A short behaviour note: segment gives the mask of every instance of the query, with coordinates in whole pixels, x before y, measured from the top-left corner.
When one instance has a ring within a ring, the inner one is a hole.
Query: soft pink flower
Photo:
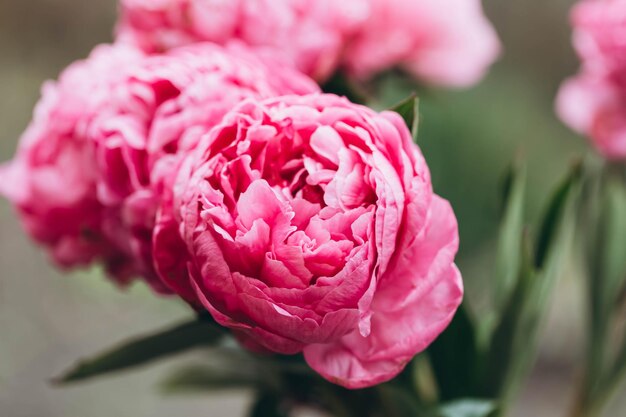
[[[285,354],[303,352],[309,365],[330,381],[352,388],[370,386],[394,378],[414,355],[426,348],[449,323],[462,299],[462,281],[454,262],[458,244],[457,223],[449,203],[433,194],[428,167],[399,114],[386,111],[380,114],[334,95],[287,96],[263,101],[248,100],[227,115],[221,124],[213,128],[181,165],[173,194],[165,200],[164,217],[157,222],[168,230],[163,239],[155,241],[155,262],[165,281],[188,301],[204,306],[220,324],[232,328],[248,347],[255,346]]]
[[[626,93],[605,78],[583,74],[567,80],[562,86],[557,97],[557,111],[562,120],[574,130],[591,138],[595,146],[601,154],[610,159],[626,159]]]
[[[584,70],[598,75],[615,76],[623,81],[626,76],[626,30],[626,0],[583,0],[572,9],[572,24],[574,28],[573,40],[577,51],[583,62]]]
[[[481,78],[498,55],[500,47],[496,33],[484,14],[479,0],[194,0],[122,0],[121,17],[117,32],[118,40],[139,46],[149,53],[162,51],[175,46],[202,41],[221,43],[237,38],[249,45],[282,53],[302,71],[322,82],[337,69],[346,68],[350,74],[365,79],[396,66],[403,67],[425,82],[451,86],[469,86]]]
[[[574,7],[572,13],[572,23],[574,27],[573,42],[582,61],[580,74],[566,81],[561,88],[557,100],[557,111],[562,120],[574,130],[589,137],[594,145],[607,159],[626,159],[626,0],[584,0]]]
[[[283,53],[301,71],[319,80],[326,79],[337,66],[346,38],[365,17],[367,12],[367,2],[359,0],[206,0],[121,0],[121,19],[117,29],[118,41],[135,44],[148,52],[158,52],[182,45],[203,41],[208,41],[223,44],[235,38],[251,46]]]
[[[37,105],[33,120],[21,138],[17,154],[12,162],[3,166],[0,171],[0,192],[12,201],[19,213],[24,227],[33,238],[47,247],[54,261],[61,266],[68,267],[87,264],[96,259],[102,259],[111,272],[125,280],[129,253],[111,238],[120,227],[120,220],[117,214],[109,211],[99,203],[96,192],[97,172],[94,165],[94,149],[88,138],[88,126],[106,104],[111,86],[121,79],[119,68],[136,63],[142,59],[142,54],[129,47],[100,46],[94,50],[89,59],[75,63],[65,70],[58,82],[47,82],[43,88],[41,101]]]
[[[371,7],[369,19],[347,49],[345,59],[348,70],[358,77],[367,78],[387,68],[398,66],[407,70],[423,81],[435,84],[460,87],[469,86],[479,81],[499,54],[500,48],[499,40],[492,26],[485,16],[479,0],[369,0]]]
[[[202,134],[220,121],[223,115],[242,100],[249,97],[263,98],[288,93],[302,94],[319,91],[317,85],[311,80],[270,57],[259,58],[240,45],[220,46],[209,44],[197,44],[189,47],[174,49],[163,55],[144,56],[125,46],[99,48],[89,59],[74,66],[61,76],[60,82],[47,88],[35,118],[24,137],[17,156],[5,173],[12,181],[5,193],[18,207],[27,229],[35,239],[48,246],[57,262],[67,267],[86,264],[97,259],[104,260],[117,280],[122,283],[140,275],[160,291],[166,290],[156,276],[152,261],[152,237],[157,206],[166,189],[178,157],[194,147]]]

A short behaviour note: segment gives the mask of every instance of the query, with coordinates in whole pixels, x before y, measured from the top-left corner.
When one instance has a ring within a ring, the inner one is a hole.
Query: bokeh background
[[[553,99],[561,79],[575,72],[577,62],[570,45],[567,12],[573,0],[531,0],[517,1],[485,0],[485,7],[503,41],[505,53],[482,84],[468,91],[423,91],[421,103],[422,118],[420,143],[432,169],[436,191],[451,200],[459,219],[462,245],[459,260],[470,298],[479,311],[491,278],[491,257],[498,222],[499,186],[506,166],[517,156],[529,160],[529,220],[538,218],[550,190],[566,172],[568,165],[586,151],[586,142],[563,127],[554,116]],[[4,417],[101,417],[119,415],[137,417],[183,415],[234,417],[243,416],[249,399],[247,393],[234,391],[210,395],[163,396],[158,383],[175,365],[201,359],[197,352],[142,370],[62,389],[50,386],[49,379],[81,356],[89,355],[130,336],[169,325],[191,315],[187,308],[177,301],[156,298],[139,284],[121,292],[94,270],[62,275],[49,265],[44,254],[25,238],[8,203],[0,200],[0,415]],[[85,57],[96,43],[109,42],[116,13],[115,0],[1,0],[0,5],[0,161],[12,156],[19,136],[30,119],[43,80],[54,78],[71,61]],[[580,282],[573,267],[562,278],[553,299],[542,339],[540,357],[513,414],[517,417],[564,416],[574,393],[582,349],[583,311]],[[626,416],[626,399],[622,394],[607,413],[606,417]],[[386,100],[391,102],[401,97],[391,94]]]

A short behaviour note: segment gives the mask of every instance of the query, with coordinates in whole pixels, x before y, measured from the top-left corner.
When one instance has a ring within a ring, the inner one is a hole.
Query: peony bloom
[[[121,0],[121,19],[117,28],[117,37],[119,41],[133,44],[150,53],[163,51],[177,46],[206,41],[223,44],[235,39],[254,47],[282,53],[301,71],[319,80],[325,80],[336,68],[347,37],[366,16],[368,2],[361,0],[318,0],[314,1],[302,0]]]
[[[557,112],[563,121],[574,130],[589,137],[600,153],[610,159],[626,159],[626,42],[623,35],[626,30],[626,0],[584,0],[574,7],[572,14],[572,23],[574,27],[574,44],[583,64],[580,74],[566,81],[561,88],[556,102]]]
[[[589,136],[600,153],[610,159],[626,159],[626,100],[625,93],[602,77],[596,77],[585,74],[567,80],[562,86],[557,97],[557,111],[560,117],[566,124],[579,133]]]
[[[583,62],[583,67],[586,72],[613,77],[618,81],[626,82],[626,39],[623,35],[626,30],[626,0],[583,0],[573,8],[571,20],[574,28],[573,41],[579,56]]]
[[[13,161],[0,168],[0,192],[15,204],[25,229],[37,241],[47,247],[54,261],[63,268],[88,264],[96,259],[102,259],[111,273],[125,280],[129,254],[123,242],[115,241],[121,224],[118,214],[110,211],[99,203],[96,188],[98,179],[94,164],[94,149],[88,138],[88,126],[107,103],[111,86],[121,79],[119,68],[140,62],[143,55],[132,48],[101,46],[94,50],[88,60],[77,62],[64,71],[57,82],[49,82],[44,85],[41,99],[36,108],[33,120],[21,138],[17,154]]]
[[[57,262],[66,267],[83,265],[101,259],[118,282],[125,283],[131,278],[142,276],[159,291],[168,291],[155,276],[152,261],[152,235],[157,206],[178,156],[193,148],[203,132],[219,122],[225,113],[246,97],[268,97],[289,93],[301,94],[319,91],[312,80],[269,58],[258,58],[239,45],[224,47],[208,44],[199,44],[172,50],[164,55],[145,56],[125,46],[100,47],[87,60],[74,65],[62,75],[59,82],[47,86],[35,117],[23,139],[16,157],[1,173],[9,179],[3,192],[18,208],[27,230],[36,240],[47,246]]]
[[[280,0],[122,0],[121,19],[118,25],[117,36],[120,41],[133,44],[150,53],[163,51],[176,46],[202,41],[209,41],[222,44],[235,38],[251,46],[282,52],[299,70],[323,82],[337,69],[344,69],[358,78],[367,79],[382,71],[398,66],[403,67],[425,82],[450,86],[468,86],[478,81],[497,57],[500,48],[496,33],[484,15],[480,0]]]
[[[370,17],[346,50],[345,64],[349,72],[360,78],[367,78],[387,68],[398,66],[403,68],[427,83],[457,87],[466,87],[476,83],[482,78],[499,54],[500,46],[497,35],[484,14],[480,0],[370,0]]]
[[[456,218],[449,204],[433,193],[428,167],[399,114],[388,112],[378,113],[333,95],[313,95],[246,101],[225,116],[222,123],[213,128],[181,165],[173,194],[166,199],[157,223],[162,237],[155,239],[155,263],[165,282],[190,302],[205,307],[219,323],[233,329],[245,346],[287,354],[302,352],[310,366],[330,381],[352,388],[371,386],[395,377],[413,356],[427,347],[450,322],[463,296],[461,276],[454,263],[458,242]]]

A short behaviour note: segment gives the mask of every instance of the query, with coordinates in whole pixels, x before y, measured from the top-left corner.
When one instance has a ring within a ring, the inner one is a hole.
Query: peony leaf
[[[166,393],[197,392],[223,390],[237,388],[247,388],[259,386],[262,380],[255,370],[251,371],[249,367],[238,368],[233,365],[229,364],[228,370],[223,367],[193,366],[180,369],[171,374],[161,385],[162,390]]]
[[[568,214],[572,224],[574,221],[575,214],[573,210],[569,210],[570,213],[566,213],[568,211],[567,204],[571,201],[570,196],[575,192],[574,188],[580,188],[580,183],[582,171],[582,167],[579,163],[573,169],[571,173],[568,177],[560,186],[554,194],[542,223],[536,247],[535,264],[536,268],[549,267],[545,265],[549,261],[549,257],[559,256],[553,252],[561,252],[561,246],[555,244],[558,239],[563,227],[562,225],[565,221],[564,216]],[[574,224],[569,225],[573,228]]]
[[[466,399],[453,402],[442,406],[439,413],[440,417],[488,417],[497,409],[494,401],[470,399]]]
[[[577,165],[557,190],[550,202],[541,226],[539,238],[534,251],[526,234],[522,246],[522,258],[517,284],[498,325],[495,330],[486,359],[487,369],[484,394],[497,397],[502,404],[509,404],[516,394],[534,359],[541,318],[545,310],[549,296],[556,281],[561,274],[571,248],[576,224],[576,207],[580,191],[581,169]]]
[[[361,104],[366,104],[368,101],[368,96],[363,87],[355,83],[355,81],[348,77],[342,72],[337,72],[321,86],[323,92],[335,94],[340,96],[344,96],[354,103]]]
[[[401,115],[412,134],[413,138],[415,142],[417,141],[419,124],[419,100],[414,92],[407,98],[401,102],[389,109]]]
[[[444,401],[472,394],[471,388],[475,386],[476,372],[475,366],[477,359],[477,351],[475,327],[467,309],[465,302],[458,310],[450,325],[435,341],[428,349],[428,353],[437,382],[440,399]]]
[[[71,369],[53,380],[54,384],[65,384],[95,377],[135,367],[197,347],[215,345],[225,333],[223,329],[216,324],[206,320],[194,320],[157,333],[153,335],[132,340],[92,358],[81,361]]]
[[[526,180],[526,167],[515,163],[510,169],[505,181],[504,202],[504,215],[500,227],[495,264],[494,296],[494,306],[500,314],[505,307],[515,286],[515,282],[520,268],[522,237],[524,225],[524,215]]]
[[[282,398],[277,394],[269,392],[260,392],[252,406],[249,413],[249,417],[289,417],[289,410]]]

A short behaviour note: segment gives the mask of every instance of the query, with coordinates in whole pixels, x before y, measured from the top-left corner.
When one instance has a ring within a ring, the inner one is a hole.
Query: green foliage
[[[541,224],[536,242],[533,244],[529,235],[523,233],[518,248],[519,257],[517,279],[514,289],[500,314],[483,361],[484,376],[482,393],[500,399],[502,415],[506,412],[505,408],[517,393],[534,360],[541,319],[544,314],[549,297],[557,279],[561,275],[571,249],[576,223],[576,204],[578,203],[581,172],[577,165],[557,189],[549,203]]]
[[[209,321],[197,319],[157,333],[153,335],[132,340],[92,358],[83,360],[59,377],[54,379],[55,384],[65,384],[95,377],[135,367],[197,347],[214,345],[224,336],[224,329]]]
[[[626,305],[626,180],[622,167],[599,164],[589,161],[586,166],[585,203],[581,209],[579,235],[587,287],[588,325],[587,353],[584,378],[575,406],[578,416],[591,416],[600,412],[626,375],[626,336],[624,332],[623,312]],[[615,337],[621,333],[621,338]]]
[[[346,76],[346,74],[340,71],[335,73],[325,84],[321,86],[322,90],[326,93],[332,93],[340,96],[344,96],[354,103],[364,104],[369,101],[368,95],[363,86],[359,85],[353,80]]]
[[[414,140],[416,143],[418,138],[419,124],[419,100],[416,94],[413,94],[394,106],[389,110],[394,111],[401,115],[412,134]]]
[[[474,394],[473,389],[476,385],[478,354],[476,342],[476,329],[467,309],[467,305],[465,302],[459,309],[450,325],[443,333],[431,346],[428,351],[429,358],[438,383],[439,396],[442,401],[450,400]]]

